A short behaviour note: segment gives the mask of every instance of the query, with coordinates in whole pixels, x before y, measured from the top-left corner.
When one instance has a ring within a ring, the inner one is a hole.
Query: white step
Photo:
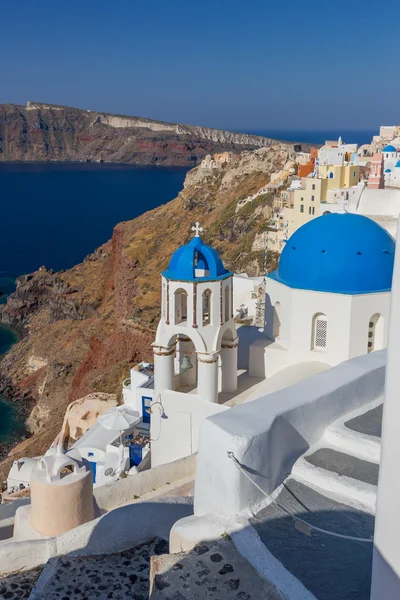
[[[326,496],[338,502],[352,506],[371,514],[375,514],[376,500],[376,486],[338,474],[310,464],[303,456],[295,464],[292,469],[292,476],[299,481]]]
[[[381,439],[357,432],[347,428],[343,425],[339,425],[328,428],[322,441],[322,445],[329,447],[340,452],[345,453],[360,459],[377,464],[380,462],[381,444]]]

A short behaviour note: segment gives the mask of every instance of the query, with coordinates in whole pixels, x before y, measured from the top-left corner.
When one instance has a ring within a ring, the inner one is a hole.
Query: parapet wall
[[[105,485],[96,487],[93,491],[97,507],[100,511],[109,511],[140,498],[142,496],[176,481],[195,475],[197,455],[193,454],[173,462],[150,469]]]
[[[342,416],[384,395],[386,350],[381,350],[342,363],[338,366],[304,380],[297,384],[206,419],[201,427],[196,479],[195,516],[203,516],[209,514],[220,516],[247,514],[258,506],[265,498],[240,472],[227,455],[228,450],[233,452],[241,464],[247,467],[252,477],[266,493],[271,493],[282,483],[296,460],[313,444],[321,439],[329,425]]]

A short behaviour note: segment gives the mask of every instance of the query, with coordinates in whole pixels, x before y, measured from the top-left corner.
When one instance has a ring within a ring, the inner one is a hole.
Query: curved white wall
[[[206,419],[201,427],[196,480],[195,514],[200,516],[212,513],[218,516],[246,513],[252,509],[263,499],[263,495],[239,472],[227,455],[227,451],[232,451],[241,463],[261,474],[254,479],[266,492],[271,493],[282,481],[296,459],[321,438],[329,425],[343,415],[383,395],[385,373],[386,349],[347,361],[336,367],[320,373],[292,386]]]

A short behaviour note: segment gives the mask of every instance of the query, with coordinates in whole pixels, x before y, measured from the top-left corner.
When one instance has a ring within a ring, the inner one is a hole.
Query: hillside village
[[[21,282],[2,313],[2,320],[20,326],[26,336],[11,352],[3,368],[7,378],[37,398],[35,423],[43,452],[13,450],[6,461],[7,477],[0,507],[0,573],[18,587],[25,576],[32,598],[70,597],[72,588],[82,588],[82,597],[93,597],[97,586],[118,599],[118,586],[126,575],[116,569],[131,551],[126,571],[134,564],[129,592],[156,600],[180,598],[303,600],[394,600],[399,592],[400,548],[391,541],[400,528],[396,514],[400,493],[392,479],[400,466],[397,429],[398,342],[400,263],[394,256],[400,200],[400,126],[383,127],[368,145],[347,144],[339,138],[307,153],[298,146],[278,145],[236,155],[230,152],[207,156],[188,176],[179,199],[116,229],[113,240],[72,271],[54,275],[45,270]],[[66,348],[79,338],[79,353],[67,374],[58,359],[59,377],[51,376],[55,334]],[[115,342],[97,362],[93,332],[98,344],[114,336]],[[38,299],[29,315],[21,314],[21,306],[33,291]],[[141,570],[150,582],[150,596],[138,589]],[[51,418],[52,390],[64,398]],[[138,335],[134,353],[117,354]],[[91,328],[90,361],[87,354],[88,320]],[[85,281],[95,271],[90,292]],[[331,569],[332,560],[338,565],[339,578]],[[87,384],[95,371],[96,388]],[[48,338],[43,337],[43,322],[48,328]],[[68,382],[68,395],[59,383]]]

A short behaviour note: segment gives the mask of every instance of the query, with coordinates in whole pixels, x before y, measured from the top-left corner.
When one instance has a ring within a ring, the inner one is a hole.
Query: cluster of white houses
[[[303,224],[323,214],[338,212],[343,205],[348,212],[369,216],[387,230],[392,236],[396,235],[397,222],[400,209],[400,144],[399,127],[381,127],[380,136],[374,136],[371,144],[359,147],[355,144],[345,144],[340,137],[338,141],[328,141],[318,150],[312,149],[311,154],[298,154],[298,179],[291,178],[291,185],[277,195],[274,204],[274,213],[271,220],[272,230],[269,234],[268,242],[271,249],[281,252],[287,239]],[[366,180],[363,168],[369,165],[369,178]]]

